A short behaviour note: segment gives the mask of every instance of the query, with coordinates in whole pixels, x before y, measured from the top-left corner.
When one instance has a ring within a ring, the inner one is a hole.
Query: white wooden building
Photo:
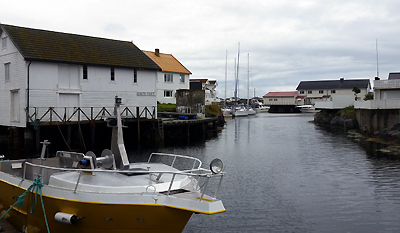
[[[157,72],[162,69],[131,42],[41,30],[1,24],[0,29],[1,46],[0,51],[0,125],[7,126],[26,127],[27,119],[26,109],[29,109],[29,115],[36,111],[40,114],[52,107],[63,114],[70,114],[75,108],[106,107],[112,108],[115,96],[121,97],[124,106],[139,107],[153,106],[156,112],[156,84]]]
[[[332,101],[335,97],[344,98],[348,97],[355,99],[354,92],[352,91],[354,87],[358,87],[361,92],[357,95],[357,99],[360,100],[364,98],[364,96],[370,92],[371,88],[370,79],[351,79],[345,80],[343,77],[338,80],[330,80],[308,81],[301,81],[297,87],[298,95],[304,98],[304,104],[314,104],[320,101]]]
[[[159,49],[155,49],[155,52],[147,51],[143,51],[146,55],[156,63],[162,70],[157,73],[157,79],[156,84],[157,90],[156,92],[157,100],[159,103],[176,104],[176,90],[185,89],[189,89],[189,77],[192,73],[176,59],[172,54],[168,54],[160,53]]]

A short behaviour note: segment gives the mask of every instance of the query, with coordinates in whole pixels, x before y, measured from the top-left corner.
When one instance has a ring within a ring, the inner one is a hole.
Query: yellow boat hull
[[[51,232],[63,233],[66,232],[86,233],[90,232],[103,233],[109,233],[142,232],[146,233],[157,232],[182,232],[186,224],[189,220],[193,212],[188,210],[172,208],[167,206],[154,204],[135,204],[107,203],[85,202],[56,198],[43,195],[43,202],[47,219],[47,222]],[[28,233],[36,233],[47,232],[46,224],[39,195],[35,213],[30,213],[34,193],[31,192],[25,196],[25,204],[21,207],[15,207],[3,217],[18,230],[20,230],[26,227]],[[0,180],[0,209],[1,215],[15,203],[17,197],[27,190],[22,188]],[[65,224],[56,221],[54,217],[57,212],[61,212],[74,215],[82,218],[75,224]]]

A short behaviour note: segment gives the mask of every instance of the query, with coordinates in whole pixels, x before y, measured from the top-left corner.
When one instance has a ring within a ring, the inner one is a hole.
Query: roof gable
[[[162,71],[169,72],[180,73],[187,74],[191,74],[191,72],[176,59],[173,55],[169,54],[158,53],[158,57],[155,52],[146,51],[142,51],[151,59],[160,67],[161,67]]]
[[[114,40],[87,36],[34,29],[2,24],[0,28],[6,32],[25,60],[58,62],[67,63],[89,64],[94,65],[122,67],[128,67],[140,69],[160,70],[160,67],[150,59],[137,47],[132,42]]]
[[[311,81],[301,81],[297,87],[296,90],[309,90],[328,89],[352,89],[355,85],[359,88],[370,88],[370,80],[368,79],[358,79],[346,80],[343,79],[339,80],[333,80]]]

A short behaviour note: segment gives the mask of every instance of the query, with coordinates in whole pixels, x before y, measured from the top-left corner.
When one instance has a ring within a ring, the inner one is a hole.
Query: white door
[[[19,92],[18,90],[14,90],[12,91],[11,92],[11,118],[10,116],[11,121],[18,122],[19,122],[20,114],[20,103]]]
[[[58,106],[60,110],[59,110],[57,111],[61,113],[66,115],[66,119],[69,119],[72,114],[73,114],[77,107],[80,107],[79,100],[79,94],[64,93],[60,93],[59,96],[59,104]],[[76,115],[72,118],[76,120],[77,120],[77,116]],[[62,110],[60,109],[64,108],[64,110]]]

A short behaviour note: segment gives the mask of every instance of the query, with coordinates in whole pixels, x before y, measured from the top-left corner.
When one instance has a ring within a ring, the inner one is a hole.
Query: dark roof
[[[161,68],[147,56],[137,47],[131,42],[114,40],[80,35],[41,30],[1,24],[1,30],[4,30],[22,55],[25,60],[40,61],[44,61],[81,64],[122,67],[129,67],[139,69],[161,70]]]
[[[359,88],[370,88],[370,80],[368,79],[360,79],[346,80],[342,79],[344,80],[334,80],[312,81],[301,81],[297,87],[296,90],[308,90],[327,89],[352,89],[355,85]]]
[[[400,73],[389,73],[388,80],[396,79],[400,79]]]

